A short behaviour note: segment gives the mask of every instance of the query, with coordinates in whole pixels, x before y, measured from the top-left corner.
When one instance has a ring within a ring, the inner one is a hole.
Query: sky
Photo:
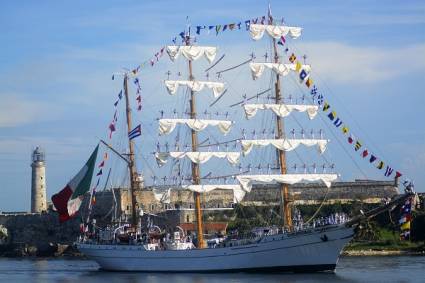
[[[268,1],[157,1],[8,1],[3,3],[0,12],[0,151],[0,211],[26,211],[30,210],[31,152],[37,145],[46,150],[47,197],[62,189],[83,165],[100,138],[108,140],[108,127],[115,110],[113,105],[122,86],[122,79],[111,80],[112,74],[145,62],[188,26],[224,24],[243,21],[267,14]],[[423,88],[425,65],[425,3],[421,1],[329,1],[276,1],[270,1],[274,18],[281,19],[288,25],[303,27],[303,34],[298,40],[287,39],[287,47],[301,56],[307,55],[306,62],[312,66],[315,83],[338,114],[368,149],[414,182],[417,191],[425,191],[425,127],[422,116],[425,99]],[[151,153],[158,139],[156,119],[160,110],[171,112],[174,107],[184,107],[182,98],[170,97],[162,84],[169,69],[175,79],[179,71],[185,74],[187,68],[183,60],[173,64],[165,55],[152,67],[143,68],[139,76],[142,85],[143,111],[135,113],[135,124],[141,122],[144,135],[136,143],[143,161],[139,165],[148,183],[152,174],[159,172]],[[326,157],[334,162],[342,180],[365,179],[390,180],[347,144],[346,137],[334,128],[323,113],[319,113],[320,118],[315,123],[329,133],[330,141]],[[251,39],[248,32],[243,29],[208,35],[203,33],[196,38],[196,44],[219,46],[219,56],[226,55],[216,67],[215,71],[236,65],[248,59],[253,51],[256,55],[256,61],[260,62],[270,44],[266,37],[256,43]],[[223,113],[229,109],[232,115],[243,117],[243,112],[227,106],[241,100],[243,94],[252,95],[269,85],[269,81],[253,82],[247,66],[234,72],[223,73],[223,78],[211,78],[225,81],[229,91],[211,110]],[[125,137],[124,117],[120,115],[116,137]],[[289,93],[300,90],[293,83],[283,84],[283,91]],[[110,142],[123,151],[125,144],[122,139]],[[202,74],[207,65],[204,61],[197,65],[197,72]],[[213,101],[207,92],[197,102]],[[241,134],[239,129],[227,139],[237,138]],[[240,127],[249,127],[248,122],[240,120]],[[131,85],[132,101],[134,105],[135,88]],[[109,168],[120,162],[110,160]],[[253,164],[260,155],[251,155]],[[113,171],[112,175],[118,178],[119,174]],[[292,127],[289,120],[286,128]]]

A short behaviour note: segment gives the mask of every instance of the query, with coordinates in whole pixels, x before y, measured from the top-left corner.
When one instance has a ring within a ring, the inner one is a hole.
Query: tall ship
[[[206,58],[213,68],[217,52],[217,47],[198,45],[189,27],[182,36],[184,44],[167,46],[165,50],[172,62],[184,60],[187,78],[170,79],[170,72],[164,82],[166,90],[175,98],[179,96],[177,105],[184,107],[169,118],[162,112],[158,120],[159,142],[153,155],[160,170],[169,166],[171,174],[167,178],[177,184],[173,189],[189,190],[193,193],[196,229],[196,233],[187,235],[176,226],[176,232],[168,236],[160,232],[161,228],[143,223],[143,212],[136,203],[135,191],[143,188],[143,181],[136,166],[135,137],[144,135],[138,126],[134,125],[128,87],[131,81],[139,82],[136,73],[129,71],[123,72],[123,92],[120,97],[125,101],[125,113],[128,136],[128,151],[123,155],[106,142],[101,141],[111,154],[116,154],[124,161],[128,170],[129,182],[130,217],[125,221],[117,222],[89,237],[86,228],[83,224],[82,235],[75,245],[83,254],[97,262],[103,270],[157,272],[224,272],[247,271],[292,271],[297,272],[334,271],[344,247],[352,240],[357,221],[341,216],[325,223],[313,222],[305,224],[295,221],[289,185],[300,183],[323,182],[329,190],[334,181],[338,179],[338,174],[321,169],[314,164],[306,166],[288,168],[287,156],[297,148],[314,147],[319,155],[325,151],[329,142],[320,131],[291,131],[285,127],[285,119],[291,115],[306,115],[308,121],[314,119],[323,106],[310,97],[298,99],[285,97],[282,86],[292,73],[305,74],[303,79],[307,80],[311,69],[310,65],[283,56],[279,52],[279,42],[284,38],[299,38],[303,29],[274,22],[270,12],[266,21],[250,22],[247,27],[253,40],[260,40],[265,35],[270,39],[271,56],[266,55],[264,61],[253,58],[240,67],[248,68],[256,82],[267,72],[271,73],[271,87],[265,92],[243,97],[242,101],[231,106],[242,108],[246,119],[244,123],[249,130],[243,130],[241,137],[233,140],[212,137],[213,130],[223,136],[230,132],[235,126],[228,113],[221,119],[211,119],[212,114],[201,110],[219,102],[222,96],[231,91],[222,81],[197,80],[194,66],[199,58]],[[260,227],[248,236],[230,237],[225,235],[219,239],[206,239],[203,217],[203,194],[215,190],[229,190],[233,192],[234,202],[240,202],[246,194],[251,191],[253,184],[278,184],[281,226]],[[64,221],[78,210],[85,189],[92,179],[97,152],[97,147],[88,162],[62,192],[52,197],[54,205]],[[269,154],[256,154],[259,167],[249,165],[247,170],[240,163],[255,151],[260,151],[268,148]],[[273,118],[267,122],[267,130],[260,129],[258,120],[263,114]],[[209,168],[210,173],[206,174],[202,167],[211,162],[220,164]],[[212,92],[212,98],[202,94],[207,88]],[[174,143],[163,142],[174,133]],[[212,168],[223,174],[217,176]],[[184,136],[187,140],[186,144],[182,141]],[[170,192],[162,191],[163,196]]]

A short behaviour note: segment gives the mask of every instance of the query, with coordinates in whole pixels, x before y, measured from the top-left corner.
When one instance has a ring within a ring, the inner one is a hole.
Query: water
[[[0,282],[62,282],[66,283],[77,282],[100,282],[104,283],[123,282],[129,282],[133,283],[142,282],[152,283],[193,282],[199,283],[208,282],[215,282],[219,283],[228,282],[322,282],[328,283],[333,282],[425,282],[425,256],[400,256],[398,257],[342,257],[335,273],[287,274],[269,274],[265,273],[257,274],[248,273],[214,274],[169,274],[113,272],[98,271],[98,266],[95,262],[87,260],[65,260],[61,259],[33,260],[24,259],[20,260],[0,258]]]

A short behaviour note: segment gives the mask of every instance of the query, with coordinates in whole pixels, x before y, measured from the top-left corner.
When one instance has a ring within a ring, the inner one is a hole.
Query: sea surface
[[[117,282],[130,282],[134,283],[141,282],[153,283],[194,282],[198,283],[209,282],[223,283],[228,282],[353,282],[425,282],[425,256],[393,256],[377,257],[370,256],[366,257],[341,257],[335,273],[285,274],[256,273],[204,274],[176,274],[113,272],[99,271],[98,266],[94,261],[75,259],[39,259],[35,260],[23,259],[12,259],[0,258],[0,282],[77,282],[81,283],[92,282],[112,283]]]

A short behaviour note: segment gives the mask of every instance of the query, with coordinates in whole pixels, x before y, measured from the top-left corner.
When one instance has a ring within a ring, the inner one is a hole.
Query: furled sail
[[[213,190],[220,189],[229,190],[233,190],[234,196],[234,201],[235,203],[239,203],[243,198],[244,197],[246,192],[242,189],[241,185],[237,184],[209,184],[205,185],[183,185],[182,187],[183,189],[187,189],[191,191],[202,193],[209,192]]]
[[[239,161],[240,156],[240,152],[156,152],[155,157],[159,166],[163,166],[167,162],[168,158],[172,158],[181,159],[187,157],[193,162],[198,164],[202,164],[206,162],[213,157],[220,158],[226,158],[231,165],[236,165]]]
[[[264,30],[265,31],[272,37],[276,39],[280,38],[289,34],[290,37],[294,39],[298,38],[301,34],[302,28],[300,27],[279,26],[275,25],[267,25],[255,24],[251,24],[250,27],[250,32],[251,36],[254,40],[258,40],[262,38],[264,34]]]
[[[288,75],[290,71],[297,71],[300,69],[306,70],[304,71],[309,72],[311,71],[311,67],[310,65],[300,64],[291,64],[273,63],[261,62],[257,63],[253,62],[249,64],[251,65],[250,66],[252,77],[255,80],[259,78],[263,73],[266,67],[272,70],[277,74],[283,76],[284,76]]]
[[[287,104],[245,104],[243,105],[245,112],[246,118],[249,119],[255,116],[258,110],[264,110],[269,109],[273,111],[277,115],[281,117],[285,117],[289,115],[293,111],[303,112],[307,112],[310,119],[312,119],[317,115],[319,107],[315,105],[302,105],[304,104],[299,105],[293,104],[295,105]]]
[[[240,183],[242,187],[245,191],[250,192],[252,187],[252,182],[256,182],[269,183],[274,182],[287,184],[291,185],[296,183],[307,182],[314,182],[321,181],[329,188],[332,182],[338,178],[338,174],[287,174],[281,175],[245,175],[235,176]]]
[[[204,193],[212,191],[217,189],[228,190],[233,190],[234,197],[232,202],[237,203],[241,202],[246,193],[240,184],[206,184],[196,185],[190,184],[192,185],[182,185],[177,188],[163,187],[159,187],[153,188],[154,197],[158,201],[162,203],[170,203],[171,194],[171,190],[180,190],[178,189],[189,190],[195,192]]]
[[[225,90],[224,83],[219,82],[201,81],[183,81],[185,80],[179,81],[167,80],[166,79],[165,84],[170,95],[174,95],[177,91],[179,86],[186,86],[192,90],[192,91],[199,92],[205,87],[212,89],[214,97],[216,98],[221,95],[224,91]]]
[[[318,151],[322,154],[326,149],[327,144],[329,140],[321,139],[260,139],[256,140],[241,140],[243,154],[245,155],[249,154],[253,147],[254,146],[258,146],[262,147],[272,145],[277,148],[284,151],[290,151],[296,149],[300,145],[304,145],[309,147],[317,145]]]
[[[172,132],[175,128],[177,124],[185,124],[193,130],[198,131],[204,130],[208,126],[217,126],[220,131],[225,135],[229,132],[232,126],[233,122],[225,120],[213,120],[191,119],[159,119],[159,131],[160,135],[168,134]]]
[[[215,58],[217,52],[217,48],[215,47],[201,46],[167,46],[166,50],[171,60],[174,61],[178,58],[180,54],[184,56],[187,59],[193,61],[198,59],[203,56],[211,63]]]

